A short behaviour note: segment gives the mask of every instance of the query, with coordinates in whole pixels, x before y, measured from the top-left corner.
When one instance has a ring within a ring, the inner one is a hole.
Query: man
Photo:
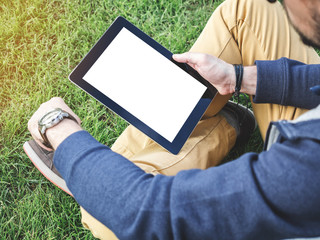
[[[131,126],[122,134],[113,147],[113,151],[97,142],[79,126],[79,120],[60,98],[55,98],[41,106],[29,121],[29,130],[40,145],[42,140],[38,130],[38,120],[53,108],[59,107],[69,113],[75,119],[65,119],[46,131],[46,135],[55,152],[54,163],[61,174],[78,203],[96,219],[83,210],[83,222],[101,238],[107,239],[111,233],[102,224],[106,225],[121,239],[279,239],[297,237],[312,237],[320,235],[319,169],[320,137],[319,107],[303,115],[294,122],[282,121],[272,124],[266,142],[268,150],[260,154],[250,153],[230,163],[205,170],[195,170],[180,171],[181,169],[204,168],[217,164],[233,145],[242,128],[232,119],[242,114],[234,113],[232,106],[216,114],[219,109],[210,109],[197,127],[180,156],[171,156]],[[279,3],[269,4],[264,0],[227,0],[217,8],[191,51],[196,52],[173,56],[178,61],[187,62],[216,87],[221,94],[221,108],[237,85],[236,75],[231,64],[245,64],[241,91],[254,95],[254,112],[262,134],[266,136],[269,122],[279,119],[293,119],[306,112],[305,108],[315,108],[320,102],[319,98],[308,91],[309,87],[320,84],[318,77],[320,73],[319,65],[306,65],[302,63],[320,63],[319,58],[313,50],[302,45],[297,35],[291,28]],[[320,14],[320,3],[316,1],[284,0],[289,17],[308,43],[319,44],[317,18]],[[146,173],[131,162],[140,166]],[[282,57],[287,57],[298,61],[290,60]],[[291,105],[302,108],[284,106]]]

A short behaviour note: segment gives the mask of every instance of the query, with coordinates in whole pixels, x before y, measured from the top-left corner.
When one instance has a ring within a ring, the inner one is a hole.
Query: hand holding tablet
[[[172,153],[177,154],[180,150],[212,100],[217,93],[216,89],[188,65],[177,63],[172,60],[172,53],[158,43],[122,17],[118,17],[76,68],[69,76],[70,80],[141,131]]]

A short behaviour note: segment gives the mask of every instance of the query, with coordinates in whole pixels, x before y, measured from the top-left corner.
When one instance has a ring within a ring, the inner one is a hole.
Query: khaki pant
[[[311,64],[320,63],[320,59],[314,50],[303,45],[297,34],[290,25],[283,9],[279,3],[271,4],[264,0],[226,0],[215,10],[201,34],[190,51],[206,53],[216,56],[227,62],[234,64],[253,65],[255,60],[274,60],[285,57]],[[116,141],[112,149],[126,157],[147,172],[155,174],[175,175],[179,171],[184,169],[199,168],[204,169],[218,164],[227,154],[234,145],[236,138],[236,132],[218,112],[231,96],[218,96],[208,110],[178,155],[173,155],[168,152],[132,126],[128,127]],[[263,139],[270,121],[282,119],[295,119],[306,110],[292,107],[287,107],[274,104],[253,104],[253,108]],[[116,239],[115,235],[106,227],[81,208],[83,225],[92,231],[93,235],[102,239]]]

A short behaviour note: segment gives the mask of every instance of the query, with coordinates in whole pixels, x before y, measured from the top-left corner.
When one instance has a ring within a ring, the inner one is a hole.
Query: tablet
[[[69,76],[70,80],[99,101],[173,154],[177,154],[181,149],[218,91],[194,70],[186,64],[177,63],[172,58],[172,53],[123,17],[118,17]]]

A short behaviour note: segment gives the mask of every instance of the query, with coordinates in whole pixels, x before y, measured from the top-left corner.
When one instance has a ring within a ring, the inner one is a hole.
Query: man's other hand
[[[74,121],[69,119],[65,119],[57,125],[51,128],[47,129],[46,134],[49,141],[55,150],[59,144],[66,138],[73,133],[82,129],[80,126],[81,122],[80,118],[66,105],[62,98],[55,97],[40,105],[39,109],[36,111],[28,122],[28,129],[35,140],[41,147],[47,150],[52,150],[42,144],[43,140],[39,132],[38,123],[39,119],[40,119],[47,113],[55,108],[60,108],[70,114],[76,119],[77,123]]]
[[[229,64],[220,59],[215,57],[208,54],[187,52],[182,54],[174,54],[173,58],[176,62],[186,63],[196,70],[199,74],[213,85],[218,91],[222,95],[226,95],[234,92],[235,86],[235,77],[236,79],[234,68],[232,64]]]

